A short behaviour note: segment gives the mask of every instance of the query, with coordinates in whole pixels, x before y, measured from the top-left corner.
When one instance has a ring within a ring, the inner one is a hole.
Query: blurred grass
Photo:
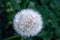
[[[26,39],[23,39],[23,37],[20,38],[19,36],[13,34],[15,33],[16,34],[14,30],[13,29],[13,19],[16,13],[21,10],[23,9],[30,8],[37,10],[39,13],[40,11],[41,16],[42,15],[44,23],[43,27],[44,25],[44,27],[41,32],[37,35],[35,36],[37,37],[33,37],[28,39],[25,40],[55,40],[60,40],[60,31],[59,33],[60,29],[60,0],[0,0],[0,14],[2,19],[1,22],[1,26],[2,34],[1,33],[0,35],[2,35],[2,39],[3,40],[3,39],[6,40],[24,40]],[[14,35],[14,36],[13,37],[13,35]]]
[[[5,40],[10,40],[18,37],[18,35],[13,35],[15,36],[12,36],[8,38],[4,39]]]

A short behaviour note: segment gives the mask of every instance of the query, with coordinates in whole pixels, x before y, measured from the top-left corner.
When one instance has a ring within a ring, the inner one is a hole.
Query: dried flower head
[[[42,24],[43,26],[43,23],[41,15],[36,11],[32,9],[24,9],[20,11],[15,15],[13,22],[13,25],[16,32],[20,35],[26,37],[34,36],[38,34],[41,30],[43,28]]]

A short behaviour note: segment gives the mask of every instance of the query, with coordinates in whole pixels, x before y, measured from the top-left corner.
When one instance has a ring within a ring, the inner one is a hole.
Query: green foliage
[[[2,14],[2,16],[1,17],[5,17],[6,16],[7,18],[4,18],[4,22],[2,24],[4,24],[4,26],[3,27],[2,30],[3,30],[3,33],[2,33],[3,35],[2,35],[3,37],[2,38],[3,38],[3,40],[25,40],[24,38],[17,35],[14,35],[14,34],[16,34],[12,28],[14,27],[12,25],[15,14],[19,11],[23,9],[30,8],[37,10],[38,12],[40,12],[41,15],[42,15],[43,18],[44,24],[43,24],[43,28],[41,31],[38,35],[36,35],[36,37],[28,38],[26,40],[60,40],[60,0],[6,0],[5,2],[4,1],[0,1],[0,6],[1,6],[0,14]],[[4,32],[4,29],[6,32]],[[3,8],[5,8],[3,9]],[[5,20],[7,20],[5,21]],[[4,23],[4,22],[6,22]],[[4,34],[4,33],[6,33]],[[3,16],[4,15],[4,16]],[[3,20],[3,19],[2,19]],[[14,35],[14,36],[13,35]],[[38,38],[37,38],[38,37]]]

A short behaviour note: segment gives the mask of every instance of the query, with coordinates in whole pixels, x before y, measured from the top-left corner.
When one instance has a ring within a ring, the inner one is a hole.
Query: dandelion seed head
[[[43,23],[41,15],[39,14],[40,13],[32,9],[24,9],[20,11],[15,15],[13,22],[14,29],[17,33],[18,34],[25,37],[35,36],[36,35],[40,32],[43,27]]]

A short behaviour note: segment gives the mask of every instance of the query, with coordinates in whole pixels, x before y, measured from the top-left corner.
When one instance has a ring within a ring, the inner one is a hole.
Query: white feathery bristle
[[[41,15],[36,11],[32,9],[24,9],[20,11],[15,15],[13,22],[13,26],[15,27],[13,27],[17,34],[18,34],[25,37],[35,36],[40,32],[41,32],[42,27],[43,29],[43,23]]]

